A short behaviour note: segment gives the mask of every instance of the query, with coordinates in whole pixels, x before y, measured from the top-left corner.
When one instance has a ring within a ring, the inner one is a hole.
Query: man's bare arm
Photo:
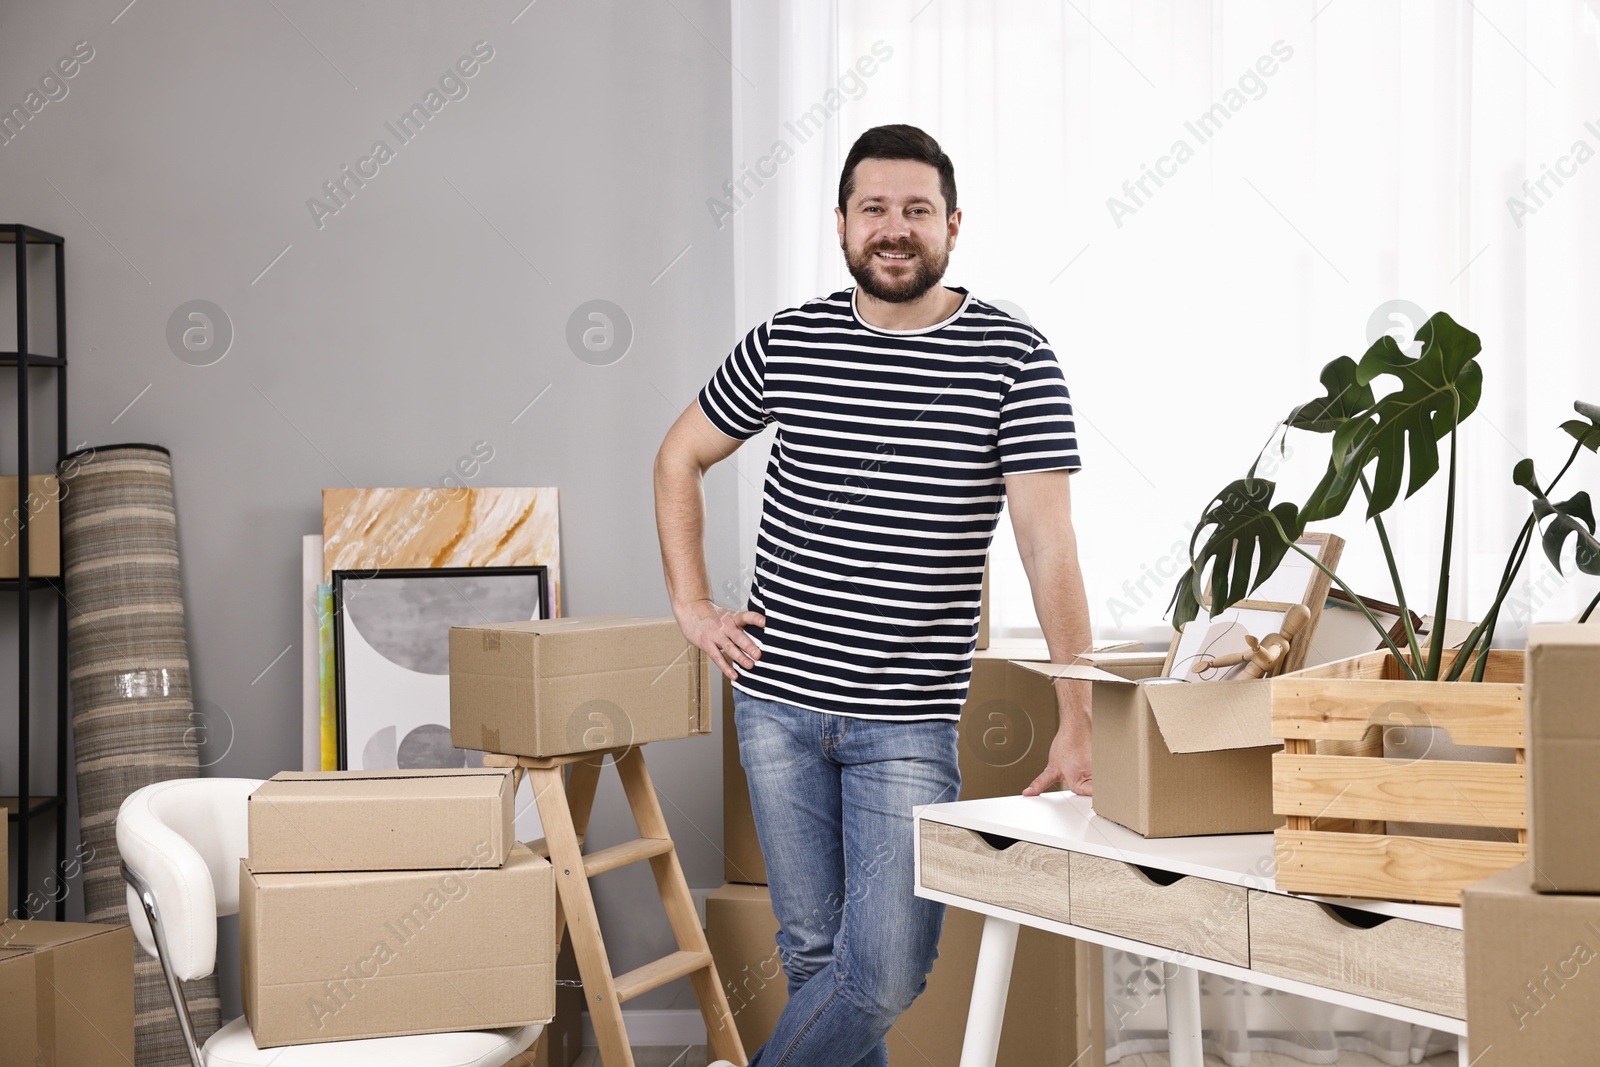
[[[659,449],[654,466],[656,516],[666,584],[675,617],[686,638],[705,652],[729,679],[738,676],[729,659],[749,669],[761,653],[753,638],[743,632],[746,625],[765,626],[763,615],[746,610],[729,611],[716,605],[711,595],[704,549],[705,508],[702,477],[710,467],[733,454],[742,443],[718,431],[695,402],[674,423]]]
[[[1005,481],[1013,528],[1024,567],[1028,576],[1036,611],[1053,662],[1068,663],[1090,649],[1092,641],[1088,608],[1071,515],[1070,476],[1065,470],[1007,476]],[[1076,793],[1087,795],[1092,792],[1090,729],[1091,682],[1063,679],[1056,681],[1059,721],[1046,768],[1023,792],[1034,796],[1058,782]]]

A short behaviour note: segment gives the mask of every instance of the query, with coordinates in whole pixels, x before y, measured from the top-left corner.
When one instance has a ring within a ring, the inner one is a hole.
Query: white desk
[[[1032,852],[1029,864],[1049,866],[1057,849],[1065,861],[1078,854],[1284,897],[1273,885],[1274,847],[1272,834],[1146,839],[1093,813],[1089,798],[1061,792],[1033,798],[1017,796],[923,806],[917,811],[916,858],[916,895],[986,915],[960,1067],[994,1067],[1018,930],[1025,925],[1163,961],[1178,972],[1167,984],[1171,1067],[1201,1066],[1198,972],[1214,973],[1459,1035],[1461,1063],[1467,1064],[1464,1019],[1200,956],[1179,947],[1148,942],[1009,907],[985,896],[1011,900],[1006,890],[989,893],[978,887],[956,893],[928,887],[923,866],[925,822],[1046,847]],[[1308,898],[1376,915],[1460,931],[1460,908],[1343,898]],[[1041,878],[1056,877],[1047,871],[1037,872]],[[981,873],[982,856],[973,860]]]

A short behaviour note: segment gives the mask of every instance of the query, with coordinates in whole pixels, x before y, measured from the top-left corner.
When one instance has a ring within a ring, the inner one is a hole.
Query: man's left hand
[[[1059,731],[1052,741],[1046,767],[1022,793],[1026,796],[1036,796],[1058,783],[1075,794],[1087,796],[1092,795],[1092,774],[1090,745],[1087,737],[1076,738]]]

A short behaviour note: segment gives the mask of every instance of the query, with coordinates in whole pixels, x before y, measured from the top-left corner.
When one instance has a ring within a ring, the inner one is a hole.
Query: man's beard
[[[904,303],[916,300],[940,282],[947,269],[949,257],[948,248],[928,249],[911,239],[901,242],[879,243],[863,249],[859,255],[852,255],[847,245],[840,243],[850,272],[863,292],[874,298],[889,303]],[[875,268],[883,262],[876,257],[879,251],[894,252],[908,252],[914,255],[910,269],[901,271],[892,279],[877,274]]]

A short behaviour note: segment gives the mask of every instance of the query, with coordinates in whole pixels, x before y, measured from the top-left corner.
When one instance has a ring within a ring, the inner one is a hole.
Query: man
[[[667,587],[680,628],[733,681],[740,750],[780,931],[777,939],[791,997],[770,1039],[752,1058],[752,1067],[885,1067],[884,1034],[922,990],[936,953],[944,906],[913,896],[912,808],[958,796],[957,723],[969,682],[983,566],[1003,501],[1009,498],[1016,536],[1053,661],[1067,661],[1090,646],[1088,614],[1070,518],[1069,474],[1080,466],[1070,398],[1057,360],[1038,331],[959,289],[940,286],[960,228],[953,167],[934,139],[913,126],[869,129],[854,145],[842,169],[836,217],[840,244],[858,286],[780,313],[748,333],[669,432],[655,462],[657,514]],[[747,609],[727,610],[712,602],[703,547],[703,474],[770,422],[777,424]],[[1087,682],[1059,684],[1060,722],[1045,769],[1025,792],[1031,796],[1058,783],[1081,794],[1091,792]]]

